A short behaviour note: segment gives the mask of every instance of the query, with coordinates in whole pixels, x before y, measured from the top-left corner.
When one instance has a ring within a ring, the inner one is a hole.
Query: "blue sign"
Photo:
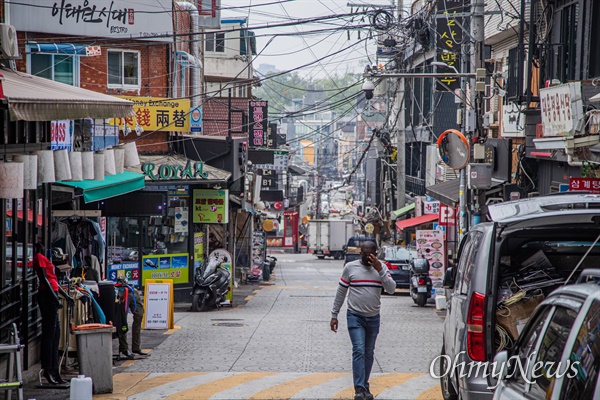
[[[117,283],[118,276],[125,276],[127,279],[130,285],[136,286],[140,286],[140,270],[139,263],[136,261],[132,262],[126,262],[116,263],[109,266],[109,279]]]
[[[446,226],[439,225],[438,223],[434,222],[433,225],[433,230],[441,231],[445,233],[446,233]]]
[[[202,133],[202,120],[203,116],[202,109],[201,107],[195,107],[197,108],[192,108],[190,111],[190,132],[195,133]]]

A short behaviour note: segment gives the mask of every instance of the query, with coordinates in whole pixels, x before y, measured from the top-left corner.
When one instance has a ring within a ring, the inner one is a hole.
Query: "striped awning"
[[[24,73],[13,71],[9,69],[0,69],[0,74],[4,77],[1,82],[4,95],[4,100],[8,105],[11,120],[40,121],[45,121],[88,118],[121,118],[135,116],[133,102],[115,97]]]

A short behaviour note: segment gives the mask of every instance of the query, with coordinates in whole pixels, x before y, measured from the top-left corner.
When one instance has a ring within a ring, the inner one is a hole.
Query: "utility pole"
[[[397,95],[393,115],[396,115],[397,120],[395,121],[397,140],[397,172],[396,177],[397,191],[396,206],[398,210],[406,205],[406,185],[405,181],[406,177],[405,172],[405,146],[405,134],[404,136],[405,122],[404,120],[405,114],[402,109],[402,105],[404,104],[404,78],[398,79]]]

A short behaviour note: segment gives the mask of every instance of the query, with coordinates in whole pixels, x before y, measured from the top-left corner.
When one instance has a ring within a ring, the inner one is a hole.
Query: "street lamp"
[[[451,69],[456,73],[458,74],[459,73],[456,67],[449,65],[443,62],[436,61],[432,61],[430,64],[430,65],[438,67],[442,67]]]

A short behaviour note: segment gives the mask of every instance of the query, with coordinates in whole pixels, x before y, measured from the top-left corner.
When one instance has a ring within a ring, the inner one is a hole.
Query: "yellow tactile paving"
[[[239,385],[258,379],[277,374],[270,372],[248,372],[220,379],[209,383],[198,385],[192,388],[178,392],[165,398],[165,400],[207,400],[214,395],[218,393]]]
[[[170,383],[196,376],[207,374],[206,372],[181,372],[179,373],[170,373],[149,378],[150,373],[123,373],[114,375],[113,380],[114,389],[112,394],[98,395],[93,396],[94,400],[126,400],[128,396],[139,393]]]
[[[424,391],[418,396],[416,400],[442,400],[443,398],[442,394],[441,389],[440,387],[433,387],[429,389]]]
[[[249,399],[287,399],[291,397],[302,390],[319,385],[326,382],[350,374],[348,373],[316,373],[314,374],[308,375],[289,380],[284,383],[280,384],[259,392],[248,398]]]
[[[375,396],[384,391],[392,387],[400,385],[414,378],[424,375],[420,373],[395,373],[393,374],[385,374],[373,377],[369,380],[370,388],[371,393]],[[355,396],[354,387],[349,387],[335,394],[332,398],[337,399],[351,399]]]
[[[181,329],[181,327],[175,325],[174,328],[168,330],[163,334],[168,335],[172,334]]]

